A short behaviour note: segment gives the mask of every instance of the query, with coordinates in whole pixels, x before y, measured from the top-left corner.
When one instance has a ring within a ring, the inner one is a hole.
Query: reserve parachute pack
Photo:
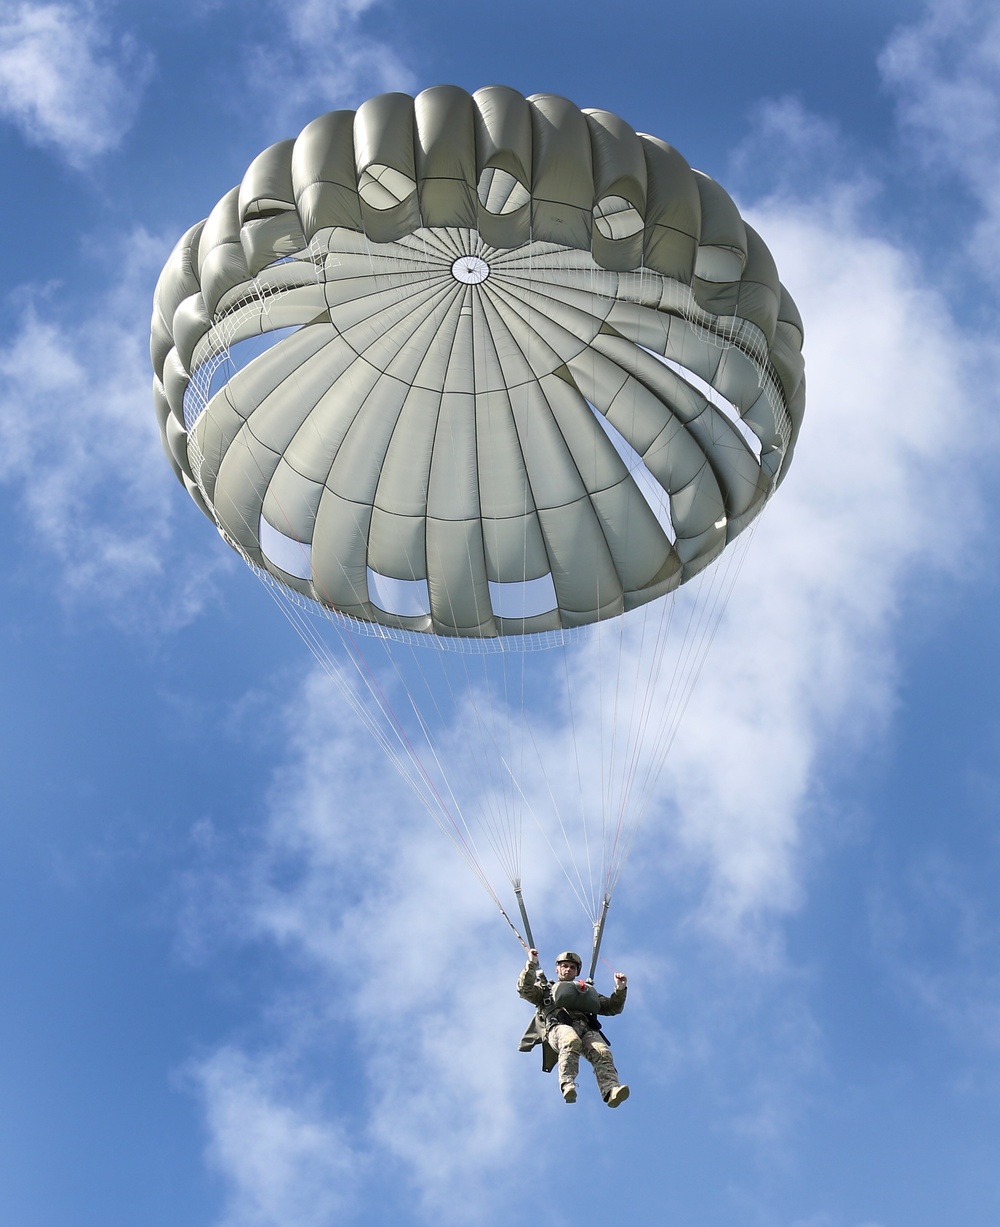
[[[558,981],[552,984],[551,989],[553,1005],[557,1008],[584,1014],[596,1014],[600,1006],[599,995],[594,987],[581,979],[571,981]]]

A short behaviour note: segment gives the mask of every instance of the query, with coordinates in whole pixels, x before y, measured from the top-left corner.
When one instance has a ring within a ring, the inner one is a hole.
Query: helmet
[[[557,955],[555,962],[558,963],[563,962],[572,962],[576,964],[578,970],[582,969],[582,958],[577,954],[570,951],[565,951]]]

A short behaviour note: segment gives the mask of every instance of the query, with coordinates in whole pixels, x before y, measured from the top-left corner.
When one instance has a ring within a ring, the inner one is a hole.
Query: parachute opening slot
[[[263,556],[275,566],[289,575],[302,580],[309,580],[312,574],[311,561],[311,547],[309,543],[302,542],[283,533],[272,525],[261,515],[259,523],[258,539]]]
[[[551,573],[536,578],[522,581],[500,582],[488,581],[492,608],[495,615],[502,618],[522,619],[550,612],[559,607]]]
[[[723,396],[712,384],[693,371],[679,363],[640,344],[639,348],[678,375],[704,396],[706,400],[721,412],[739,433],[757,460],[760,461],[762,450],[761,440],[744,421],[736,405]]]
[[[431,611],[428,586],[426,579],[398,579],[380,574],[368,567],[367,574],[369,597],[373,604],[385,613],[403,617],[414,617],[429,616]]]
[[[596,406],[588,400],[588,405],[600,426],[629,470],[630,476],[667,537],[672,543],[676,538],[670,511],[669,495],[649,469],[639,454],[628,441]]]
[[[225,386],[236,374],[289,335],[299,330],[298,324],[262,332],[255,332],[252,336],[241,338],[215,349],[194,368],[184,393],[183,410],[185,427],[189,432],[214,395]],[[254,327],[259,329],[260,303],[258,300],[253,320]],[[227,322],[227,328],[235,330],[240,322],[231,317]]]

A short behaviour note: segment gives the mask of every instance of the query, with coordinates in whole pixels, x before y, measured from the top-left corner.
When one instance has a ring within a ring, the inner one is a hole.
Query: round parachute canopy
[[[663,596],[702,570],[755,518],[787,469],[804,406],[801,320],[766,247],[722,188],[659,138],[637,133],[609,111],[580,109],[562,97],[441,86],[417,95],[387,94],[313,120],[298,137],[266,148],[234,189],[174,249],[156,287],[151,340],[155,399],[166,451],[193,498],[246,560],[301,596],[363,623],[438,636],[482,639],[560,631],[610,618]]]

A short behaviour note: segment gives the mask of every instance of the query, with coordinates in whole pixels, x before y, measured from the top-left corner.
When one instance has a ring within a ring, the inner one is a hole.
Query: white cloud
[[[340,107],[355,107],[368,96],[385,91],[413,89],[414,74],[389,40],[366,32],[365,19],[378,14],[381,0],[282,0],[274,5],[275,18],[287,31],[284,41],[279,37],[251,51],[247,66],[254,96],[266,104],[269,122],[277,129],[292,129],[303,125],[318,114]]]
[[[936,178],[945,173],[969,190],[983,214],[974,226],[966,244],[974,266],[993,278],[1000,264],[1000,12],[989,0],[934,0],[923,19],[897,31],[878,61],[885,81],[897,95],[901,122],[920,152],[925,170]]]
[[[352,1206],[359,1167],[359,1158],[344,1127],[331,1122],[313,1090],[302,1090],[273,1056],[254,1059],[234,1048],[223,1048],[189,1071],[189,1077],[199,1086],[208,1109],[208,1125],[211,1138],[208,1155],[211,1166],[222,1174],[233,1195],[222,1223],[236,1227],[321,1227],[339,1220]]]
[[[901,619],[936,582],[968,563],[983,531],[976,489],[998,440],[986,410],[989,382],[997,363],[996,347],[960,333],[943,298],[927,287],[913,259],[862,228],[848,197],[819,208],[772,205],[750,218],[768,239],[807,324],[807,419],[791,471],[762,524],[720,638],[671,760],[680,815],[679,849],[708,873],[711,923],[737,930],[753,916],[793,908],[800,896],[805,833],[822,823],[804,812],[820,771],[846,746],[854,753],[879,732],[895,703],[896,641],[914,633]]]
[[[17,126],[29,143],[55,148],[70,165],[82,169],[97,156],[117,148],[134,117],[136,104],[151,71],[151,59],[127,36],[112,36],[95,4],[39,3],[0,0],[0,114]]]
[[[210,569],[221,564],[201,562],[191,551],[164,582],[164,561],[172,547],[172,511],[179,503],[173,477],[162,452],[151,399],[148,348],[149,287],[168,247],[138,230],[113,254],[121,269],[120,280],[101,296],[95,295],[86,314],[65,321],[58,284],[40,292],[22,288],[23,321],[0,352],[0,446],[5,457],[0,482],[14,491],[26,533],[52,591],[97,603],[119,620],[173,626],[185,624],[201,605]],[[162,580],[164,589],[154,600],[153,589]]]
[[[862,174],[859,152],[835,121],[810,111],[794,95],[763,100],[751,109],[751,129],[731,155],[732,181],[742,185],[745,193],[768,197],[782,196],[795,197],[805,189],[817,197],[826,188],[843,195],[849,183],[852,195],[865,198],[876,190],[876,182]]]
[[[466,1223],[469,1198],[485,1199],[480,1222],[491,1222],[487,1203],[501,1186],[512,1155],[522,1152],[517,1101],[524,1086],[535,1083],[537,1058],[517,1054],[516,1042],[530,1014],[513,992],[512,940],[495,921],[490,906],[447,843],[381,762],[328,679],[316,673],[289,704],[290,754],[272,789],[271,818],[256,855],[221,886],[231,904],[230,933],[273,943],[304,972],[300,988],[281,1001],[272,1058],[305,1069],[325,1047],[345,1067],[357,1062],[353,1112],[362,1114],[353,1134],[357,1158],[376,1173],[401,1165],[407,1186],[434,1221]],[[257,1077],[250,1063],[222,1053],[226,1080],[200,1079],[215,1165],[227,1174],[236,1207],[255,1203],[257,1178],[244,1162],[243,1130],[252,1148],[257,1129],[253,1119],[226,1112],[227,1102],[253,1092]],[[264,1222],[299,1223],[294,1198],[281,1199],[282,1180]],[[511,969],[498,986],[491,975],[481,1001],[470,989],[469,970],[479,967]],[[316,1200],[334,1197],[341,1177],[331,1166]],[[340,1129],[343,1108],[334,1107],[329,1128]],[[203,906],[213,908],[197,883]],[[550,1109],[563,1106],[553,1093]]]

